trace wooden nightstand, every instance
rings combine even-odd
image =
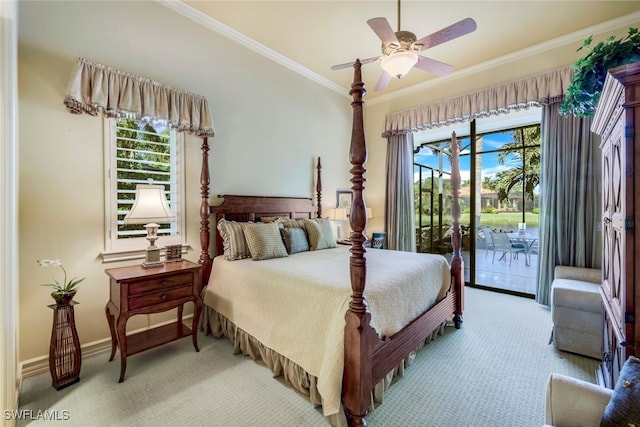
[[[114,359],[117,344],[120,351],[121,367],[119,382],[123,382],[125,374],[127,357],[176,340],[191,335],[195,350],[199,351],[197,340],[197,327],[202,308],[202,303],[199,295],[201,287],[201,265],[184,260],[180,262],[167,263],[159,267],[144,269],[140,265],[104,270],[110,278],[110,299],[104,308],[112,337],[112,349],[109,361]],[[177,321],[172,323],[126,336],[126,325],[128,318],[134,315],[163,312],[178,307]],[[184,303],[192,301],[195,305],[191,330],[184,325],[182,319]]]

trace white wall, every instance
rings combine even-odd
[[[347,99],[190,21],[153,2],[19,2],[19,149],[20,331],[20,361],[46,358],[51,329],[52,313],[46,306],[52,302],[48,289],[37,285],[50,281],[54,271],[37,267],[36,260],[42,258],[61,258],[70,275],[86,276],[77,296],[76,319],[82,345],[106,339],[110,337],[103,309],[108,297],[108,281],[103,269],[136,262],[103,264],[99,256],[103,248],[104,196],[102,123],[99,118],[68,113],[62,104],[69,75],[78,56],[206,96],[211,107],[216,135],[210,142],[211,197],[220,194],[241,194],[311,196],[313,158],[321,155],[323,164],[324,206],[331,207],[336,189],[348,188],[348,147],[351,130],[350,104]],[[186,257],[196,262],[199,256],[200,160],[200,139],[188,135],[186,142],[187,200],[187,241],[194,248]],[[129,329],[146,327],[148,319],[144,315],[129,321]],[[152,323],[169,319],[173,314],[150,315]]]

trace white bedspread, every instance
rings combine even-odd
[[[344,318],[351,296],[349,268],[349,247],[341,246],[337,248],[299,253],[287,257],[261,261],[245,260],[228,261],[219,256],[214,259],[210,280],[204,296],[204,303],[228,318],[238,327],[259,340],[266,346],[290,359],[318,379],[318,389],[323,398],[323,411],[326,416],[336,413],[340,410],[343,361]],[[366,252],[367,270],[365,296],[372,314],[372,325],[380,335],[391,336],[445,295],[450,283],[450,272],[447,260],[440,255],[420,254],[396,251],[371,249]]]

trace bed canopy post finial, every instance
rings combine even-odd
[[[451,210],[452,216],[452,229],[451,238],[453,251],[453,255],[451,261],[452,273],[458,275],[453,280],[455,291],[458,295],[456,299],[456,304],[454,316],[454,324],[457,329],[461,327],[463,310],[464,274],[463,263],[461,255],[461,238],[460,219],[461,211],[459,199],[461,180],[459,162],[459,152],[460,148],[455,131],[451,138],[451,147],[452,165],[451,169],[452,201],[452,206]]]
[[[321,158],[318,156],[316,172],[317,173],[316,186],[317,208],[317,217],[320,218],[322,217],[322,207],[321,203],[322,193],[321,170],[322,169],[321,162]]]
[[[210,181],[208,163],[209,146],[207,137],[205,136],[201,147],[202,155],[202,160],[200,181],[201,185],[201,204],[200,211],[201,223],[200,234],[201,254],[198,262],[203,266],[202,271],[202,285],[205,286],[208,282],[212,264],[212,258],[209,252],[210,241],[209,220],[210,209],[208,201],[209,195],[209,187]]]
[[[350,224],[353,231],[351,238],[352,242],[350,262],[350,274],[352,293],[349,309],[345,316],[345,366],[351,367],[344,370],[343,383],[343,406],[350,426],[366,426],[365,417],[367,413],[372,389],[370,349],[376,333],[370,326],[370,315],[364,295],[366,276],[366,263],[363,231],[366,225],[366,207],[363,195],[365,166],[367,155],[363,124],[363,96],[366,92],[361,76],[361,63],[357,59],[354,64],[354,79],[350,92],[352,96],[353,120],[350,152],[353,198],[350,215]]]

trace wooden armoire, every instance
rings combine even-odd
[[[602,352],[603,358],[597,374],[598,383],[609,388],[614,387],[625,360],[631,355],[640,356],[640,61],[609,70],[592,124],[591,130],[602,137],[602,243],[603,255],[602,264],[603,338]]]

